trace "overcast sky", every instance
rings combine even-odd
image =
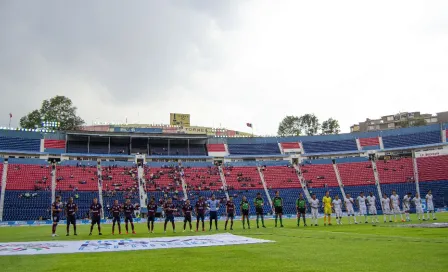
[[[448,1],[392,1],[370,1],[228,0],[134,0],[130,1],[0,0],[0,126],[8,126],[9,112],[13,114],[12,125],[16,126],[21,116],[40,106],[42,100],[57,95],[66,95],[72,99],[81,117],[89,124],[96,121],[124,122],[127,115],[129,122],[150,123],[169,123],[169,112],[190,113],[192,125],[223,127],[249,132],[245,124],[251,121],[257,134],[275,134],[280,121],[286,115],[316,114],[321,120],[332,117],[340,121],[342,131],[348,132],[351,125],[360,121],[402,111],[442,112],[448,109]]]

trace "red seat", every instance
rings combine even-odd
[[[220,190],[223,185],[220,176],[218,167],[193,167],[191,168],[185,168],[184,170],[185,176],[185,180],[190,189],[199,190],[209,189],[212,190]]]
[[[39,165],[13,164],[9,164],[8,169],[7,182],[6,189],[11,190],[35,190],[36,186],[42,189],[49,188],[51,189],[51,170],[50,166],[46,165],[43,166]]]
[[[448,180],[448,155],[442,155],[444,156],[426,157],[417,159],[417,165],[418,169],[419,181],[431,181],[444,180]]]
[[[265,168],[263,168],[263,173],[266,184],[268,188],[276,188],[280,189],[285,188],[301,188],[301,185],[298,176],[294,167],[282,166],[268,166]]]
[[[96,166],[77,167],[75,166],[57,166],[56,172],[56,176],[57,182],[56,190],[69,191],[74,189],[72,188],[76,188],[80,191],[98,191],[98,181],[97,170]],[[85,184],[80,183],[85,181]]]
[[[224,152],[226,151],[225,146],[224,144],[208,144],[207,147],[208,152]]]
[[[400,183],[404,183],[413,180],[413,165],[412,158],[400,158],[402,159],[394,160],[396,159],[390,160],[378,161],[376,163],[380,181],[381,184]]]
[[[366,162],[362,162],[342,163],[337,165],[342,182],[343,186],[349,186],[370,185],[375,184],[375,179],[372,167],[372,163],[370,161]]]
[[[310,165],[306,164],[301,167],[304,179],[308,182],[308,188],[314,188],[325,187],[325,185],[330,186],[339,186],[335,172],[332,164],[320,164]]]
[[[233,188],[237,190],[254,189],[259,189],[263,188],[261,180],[257,167],[253,166],[248,167],[228,167],[222,168],[225,174],[226,182],[228,187]]]

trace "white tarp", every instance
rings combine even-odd
[[[199,236],[187,236],[171,237],[149,238],[123,239],[105,240],[62,241],[26,242],[0,243],[0,256],[13,255],[26,255],[67,253],[103,252],[125,251],[134,250],[144,250],[161,249],[178,248],[201,247],[230,245],[262,243],[273,242],[273,241],[257,239],[225,233],[227,234],[222,234]]]

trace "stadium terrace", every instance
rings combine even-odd
[[[443,209],[446,205],[444,196],[448,191],[448,147],[446,143],[447,124],[376,132],[345,134],[327,136],[224,138],[200,134],[169,134],[149,129],[141,130],[118,129],[99,131],[59,132],[52,133],[4,130],[0,131],[0,142],[2,185],[0,204],[0,219],[5,222],[51,222],[51,205],[59,195],[64,204],[69,197],[74,197],[79,209],[77,215],[79,219],[89,219],[92,199],[97,198],[102,207],[101,219],[112,219],[113,200],[130,199],[137,208],[133,216],[143,221],[146,217],[148,200],[153,197],[159,205],[155,216],[164,216],[163,205],[168,198],[172,198],[175,218],[182,217],[182,206],[188,198],[194,205],[201,196],[206,200],[213,194],[223,204],[232,196],[237,206],[234,216],[240,216],[239,204],[244,195],[251,202],[259,193],[263,200],[259,208],[267,215],[272,215],[275,195],[278,191],[283,200],[283,213],[288,216],[297,214],[296,199],[302,193],[309,205],[314,193],[320,201],[327,191],[344,199],[347,193],[356,198],[360,192],[372,192],[375,197],[375,206],[380,215],[384,209],[381,199],[384,193],[390,195],[394,189],[399,196],[420,194],[426,210],[425,194],[432,189],[435,209]],[[225,214],[226,205],[219,205],[218,214]],[[257,208],[251,204],[249,214],[255,214]],[[415,205],[411,205],[410,212],[415,212]],[[65,220],[65,215],[61,214],[61,220]]]

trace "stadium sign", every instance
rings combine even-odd
[[[444,155],[448,155],[448,150],[446,149],[442,149],[438,150],[434,150],[426,151],[416,152],[415,155],[416,158],[429,157],[440,156]]]
[[[220,234],[200,236],[169,237],[151,238],[121,239],[102,240],[64,241],[27,242],[0,243],[0,256],[17,255],[34,255],[51,254],[66,253],[64,254],[77,253],[108,252],[139,250],[165,249],[176,248],[182,248],[203,247],[248,244],[264,243],[273,242],[273,241],[252,238],[225,233],[226,234]]]

